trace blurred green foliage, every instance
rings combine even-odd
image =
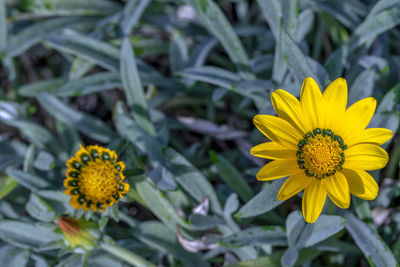
[[[397,266],[400,259],[400,181],[400,141],[398,132],[400,116],[400,2],[396,0],[281,0],[226,0],[222,1],[202,0],[169,1],[153,0],[0,0],[0,256],[1,266],[154,266],[369,266]],[[354,198],[348,211],[341,210],[327,202],[324,213],[315,224],[305,224],[299,209],[300,197],[282,203],[275,198],[284,178],[270,183],[256,181],[255,174],[264,162],[249,155],[249,148],[263,139],[251,124],[253,116],[260,113],[274,114],[268,94],[281,87],[298,97],[303,79],[312,76],[323,89],[337,77],[345,77],[349,86],[349,104],[370,95],[378,99],[378,107],[370,127],[386,127],[397,133],[385,147],[391,158],[385,170],[372,172],[380,186],[380,194],[376,200],[368,202]],[[62,187],[67,160],[78,150],[80,144],[100,144],[115,150],[127,166],[126,175],[132,188],[125,199],[102,214],[72,210]],[[97,248],[90,251],[70,248],[64,241],[57,223],[59,216],[90,219],[98,225]]]

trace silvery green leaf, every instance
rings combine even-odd
[[[229,22],[225,16],[216,3],[210,0],[186,0],[196,11],[196,13],[204,24],[208,31],[209,31],[219,40],[226,51],[230,58],[235,64],[238,70],[241,77],[247,79],[253,79],[254,75],[250,71],[248,57],[240,41]]]
[[[26,205],[26,210],[32,217],[37,219],[38,220],[46,222],[50,222],[54,220],[56,216],[55,212],[52,210],[51,206],[38,196],[34,193],[31,193],[29,199],[29,200]]]
[[[237,247],[253,245],[257,245],[268,244],[280,246],[287,246],[286,234],[281,227],[268,226],[266,227],[255,227],[249,228],[233,234],[225,238],[219,242],[222,246],[233,247]]]
[[[12,245],[4,245],[0,247],[0,261],[2,265],[9,267],[23,267],[27,266],[29,259],[30,255],[30,251],[28,250],[23,249],[11,246]]]
[[[32,174],[27,173],[17,169],[11,168],[13,167],[8,167],[6,170],[7,175],[8,175],[18,182],[21,185],[34,192],[38,191],[37,190],[45,188],[50,186],[49,182],[39,177]]]
[[[40,227],[32,222],[23,222],[12,220],[0,220],[0,239],[8,242],[18,247],[29,249],[37,250],[40,246],[48,243],[62,238],[62,236],[51,231],[51,230]]]
[[[387,245],[376,232],[371,230],[364,222],[355,217],[352,213],[348,212],[345,216],[347,220],[346,227],[347,230],[354,240],[357,245],[361,250],[367,259],[368,259],[377,266],[397,266],[398,264],[396,260],[391,251]]]
[[[155,129],[150,117],[146,97],[145,99],[144,90],[138,72],[137,66],[136,65],[135,56],[130,43],[128,39],[125,38],[122,45],[120,57],[120,61],[121,77],[129,107],[133,110],[133,116],[138,124],[144,129],[151,135],[155,136]]]
[[[77,129],[86,135],[92,138],[101,142],[108,142],[112,140],[114,136],[113,132],[104,122],[97,118],[91,115],[75,110],[71,108],[56,97],[45,93],[40,93],[37,97],[37,99],[43,108],[47,110],[48,112],[58,120],[73,127]]]
[[[244,218],[253,217],[267,212],[278,206],[283,202],[277,200],[277,195],[281,187],[286,180],[286,178],[282,178],[272,182],[268,185],[264,187],[261,191],[246,203],[235,215],[236,218]]]

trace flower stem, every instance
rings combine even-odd
[[[119,258],[134,266],[143,267],[143,266],[150,267],[155,267],[157,266],[138,255],[122,247],[115,245],[101,243],[100,246],[102,249]]]

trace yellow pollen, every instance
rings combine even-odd
[[[117,156],[116,152],[109,149],[98,146],[89,146],[85,148],[83,146],[66,164],[68,168],[66,172],[66,178],[64,181],[65,193],[71,196],[70,203],[75,209],[83,208],[85,210],[104,211],[106,207],[109,207],[118,202],[129,190],[129,184],[124,181],[125,177],[123,173],[125,165],[122,161],[117,161]]]
[[[328,176],[334,175],[337,171],[341,171],[345,158],[343,151],[347,148],[340,136],[335,135],[331,130],[320,129],[318,128],[312,132],[307,133],[303,139],[299,141],[299,149],[296,154],[298,158],[298,164],[300,168],[305,170],[306,175],[310,177],[314,177],[318,179],[322,179]]]
[[[97,160],[88,162],[87,165],[82,168],[80,183],[80,188],[81,192],[87,196],[90,200],[97,202],[102,202],[106,199],[110,199],[117,190],[119,186],[118,178],[115,173],[116,171],[113,165],[109,161],[105,161]]]

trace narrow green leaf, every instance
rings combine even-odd
[[[146,260],[142,257],[137,254],[122,247],[115,245],[108,244],[104,243],[101,243],[100,246],[102,249],[117,257],[134,266],[136,266],[157,267],[154,264]]]
[[[350,47],[352,50],[366,43],[371,43],[378,35],[391,29],[400,24],[400,8],[396,7],[380,12],[373,16],[369,16],[356,28],[352,34],[350,41],[349,39]]]
[[[131,32],[133,28],[138,22],[144,11],[149,4],[151,0],[130,0],[126,5],[123,11],[123,15],[122,19],[121,24],[122,31],[124,35],[129,35]]]
[[[67,29],[62,32],[62,34],[53,34],[46,36],[45,41],[52,47],[63,52],[71,53],[80,57],[87,60],[92,61],[107,69],[111,71],[117,71],[119,68],[119,50],[115,47],[107,43],[81,34],[71,30]]]
[[[348,99],[348,105],[350,105],[361,99],[371,96],[374,88],[375,76],[376,72],[372,69],[367,69],[360,73],[351,85]]]
[[[12,220],[0,220],[0,239],[10,243],[18,247],[23,248],[37,250],[41,246],[53,241],[57,240],[62,239],[62,236],[53,232],[47,228],[41,227],[32,223],[16,221]]]
[[[266,186],[256,195],[245,204],[235,215],[236,218],[247,218],[256,216],[267,212],[278,206],[283,202],[277,200],[277,195],[281,187],[286,180],[286,178],[282,178],[272,182],[272,183]]]
[[[159,141],[145,132],[131,119],[125,115],[121,114],[115,114],[116,126],[121,135],[126,138],[142,151],[146,151],[151,161],[163,165],[174,175],[175,179],[183,188],[187,192],[196,200],[199,202],[203,201],[205,198],[209,198],[212,210],[217,214],[221,214],[222,210],[219,201],[213,188],[209,181],[205,178],[203,174],[184,157],[173,149],[171,148],[164,148]]]
[[[345,227],[346,222],[343,218],[339,216],[327,215],[321,215],[315,223],[310,224],[306,224],[296,244],[297,248],[302,248],[309,247],[322,241],[328,238],[337,233]]]
[[[212,151],[209,151],[210,157],[213,163],[216,167],[219,175],[228,186],[232,188],[234,192],[236,192],[243,201],[246,202],[253,196],[253,192],[248,184],[244,179],[240,173],[228,160]]]
[[[276,40],[280,39],[279,38],[280,29],[281,25],[281,20],[282,8],[280,2],[281,1],[271,0],[257,0],[258,5],[259,5],[264,16]]]
[[[7,21],[6,4],[5,0],[0,0],[0,59],[1,59],[5,49],[6,49],[7,43],[7,34],[8,36]]]
[[[59,0],[55,1],[51,0],[38,1],[40,2],[34,1],[30,2],[29,6],[29,10],[35,14],[47,16],[56,16],[54,15],[63,16],[79,15],[88,16],[110,15],[117,12],[121,9],[119,4],[115,2],[107,0],[87,0],[83,1],[77,0]]]
[[[365,257],[370,259],[376,266],[399,266],[395,258],[387,245],[376,232],[371,230],[364,222],[355,217],[352,213],[348,212],[345,216],[347,220],[346,228],[354,240],[357,245],[361,250],[365,256]]]
[[[40,197],[33,193],[31,193],[29,199],[29,200],[26,204],[26,211],[34,218],[40,221],[49,222],[53,221],[56,217],[56,215],[49,204],[48,204],[42,199]]]
[[[238,69],[241,77],[247,79],[254,79],[254,75],[250,72],[249,61],[247,55],[238,37],[227,19],[216,3],[211,0],[186,0],[190,5],[194,7],[199,17],[209,31],[219,40],[226,51],[230,58],[234,63]]]
[[[53,94],[59,96],[81,96],[101,92],[107,90],[114,89],[118,87],[122,86],[121,78],[119,73],[105,72],[101,72],[99,73],[93,74],[82,78],[70,81],[59,87]]]
[[[114,133],[104,122],[97,118],[91,115],[72,109],[57,98],[46,93],[40,93],[37,98],[37,99],[43,108],[56,119],[68,125],[72,126],[80,131],[84,134],[95,140],[106,143],[111,141],[114,137]]]
[[[141,198],[149,209],[162,221],[172,229],[175,229],[176,225],[179,225],[186,228],[187,224],[182,217],[180,217],[176,210],[169,201],[163,193],[159,190],[148,180],[146,180],[135,183],[135,187]]]
[[[148,246],[164,253],[167,253],[174,256],[182,262],[183,266],[204,267],[210,266],[207,262],[203,261],[200,253],[191,253],[183,249],[181,245],[177,241],[176,232],[165,225],[157,221],[147,221],[142,223],[141,223],[134,228],[133,236]]]
[[[18,182],[15,181],[15,180],[8,176],[1,176],[0,179],[0,200],[4,198],[18,186]]]
[[[0,261],[3,266],[12,267],[23,267],[27,266],[29,259],[30,255],[30,251],[25,249],[17,248],[13,246],[9,245],[5,245],[0,247]]]
[[[7,57],[13,57],[18,55],[22,53],[34,45],[41,41],[46,35],[64,28],[73,26],[75,24],[80,24],[85,23],[94,24],[98,19],[87,17],[62,17],[60,18],[54,18],[39,22],[27,27],[15,35],[10,36],[8,44],[6,49],[6,53]]]
[[[15,180],[21,185],[34,192],[40,189],[42,189],[50,186],[50,184],[45,180],[37,176],[10,167],[6,169],[6,174],[13,178]]]
[[[288,65],[290,70],[296,78],[298,82],[302,82],[306,77],[310,77],[314,78],[317,83],[322,87],[317,75],[313,71],[311,67],[308,62],[307,58],[300,49],[293,39],[289,35],[285,30],[281,30],[280,40],[281,46],[283,57],[284,55],[285,60]]]
[[[129,40],[125,38],[122,45],[121,52],[120,60],[121,64],[120,68],[121,70],[121,76],[122,82],[124,87],[128,105],[133,111],[133,115],[138,124],[144,129],[151,135],[154,136],[155,132],[154,126],[151,121],[148,109],[147,101],[144,95],[144,91],[138,72],[133,51]]]
[[[286,234],[281,227],[275,227],[269,226],[267,227],[255,227],[249,228],[233,234],[225,238],[219,242],[222,246],[229,247],[237,247],[244,246],[259,245],[268,244],[280,246],[287,246]]]
[[[53,93],[57,91],[57,89],[67,82],[67,80],[62,78],[58,78],[54,79],[49,79],[37,81],[32,83],[28,84],[22,86],[17,89],[18,93],[20,96],[29,97],[33,97],[37,96],[40,92],[44,92]]]

